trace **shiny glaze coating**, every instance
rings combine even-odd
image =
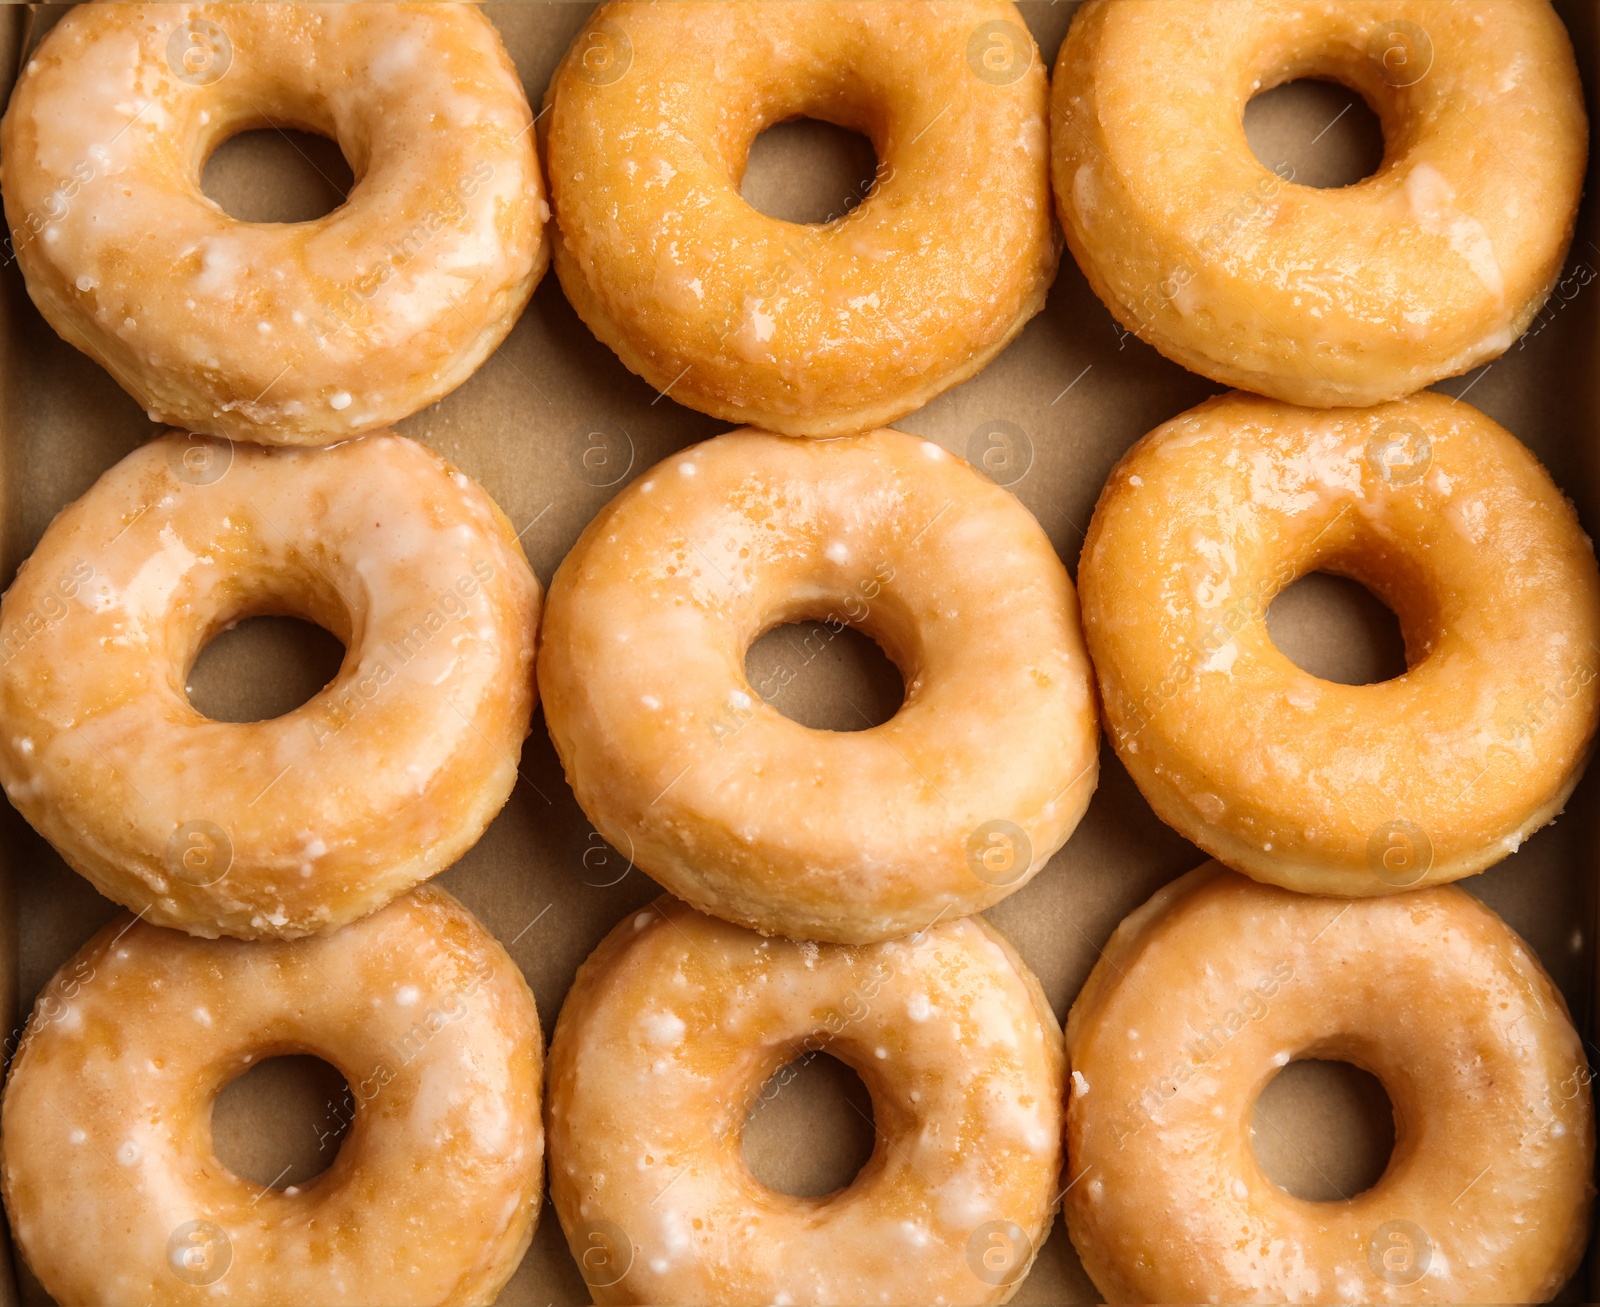
[[[1576,1270],[1588,1237],[1594,1133],[1589,1063],[1560,994],[1524,943],[1486,906],[1452,886],[1384,898],[1338,901],[1260,885],[1210,863],[1167,887],[1120,924],[1069,1014],[1066,1035],[1069,1063],[1067,1225],[1086,1269],[1109,1302],[1533,1302],[1549,1300]],[[1396,1147],[1379,1182],[1351,1199],[1319,1202],[1292,1197],[1263,1174],[1250,1139],[1258,1094],[1283,1065],[1301,1057],[1353,1063],[1380,1079],[1394,1106]]]
[[[1497,357],[1523,332],[1557,280],[1572,232],[1587,158],[1587,125],[1576,64],[1566,30],[1546,0],[1096,0],[1079,9],[1057,61],[1052,93],[1053,177],[1057,206],[1071,248],[1097,294],[1127,328],[1185,367],[1229,385],[1309,406],[1361,406],[1392,400]],[[1381,120],[1387,151],[1378,172],[1347,187],[1322,189],[1295,184],[1287,167],[1272,170],[1254,157],[1242,127],[1245,105],[1256,93],[1306,76],[1333,80],[1357,89]]]
[[[614,3],[601,6],[577,38],[550,85],[546,151],[557,226],[553,260],[564,291],[586,324],[634,372],[678,402],[719,417],[793,435],[850,435],[894,420],[983,368],[1042,306],[1057,264],[1048,171],[1046,71],[1020,14],[1011,3],[822,0],[774,7],[734,3]],[[794,224],[763,215],[744,201],[739,190],[752,141],[770,125],[799,115],[831,122],[868,136],[880,162],[872,181],[826,224]]]
[[[546,206],[526,97],[495,29],[471,4],[81,5],[65,16],[27,61],[0,130],[0,181],[12,243],[35,304],[66,341],[95,358],[156,420],[211,434],[265,443],[324,444],[389,425],[453,390],[500,344],[547,265]],[[294,224],[245,222],[230,217],[199,189],[205,160],[226,138],[272,124],[336,138],[357,180],[347,201],[324,217]]]
[[[709,917],[665,896],[619,924],[579,971],[553,1034],[547,1107],[552,1201],[597,1303],[995,1303],[1011,1298],[1051,1226],[1060,1186],[1062,1063],[1059,1028],[1037,982],[1000,934],[979,919],[947,920],[906,938],[859,948],[771,939]],[[827,1196],[801,1199],[763,1186],[742,1162],[741,1132],[770,1078],[793,1059],[824,1053],[840,1058],[859,1073],[872,1095],[877,1141],[873,1155],[850,1186]]]
[[[1527,448],[1469,404],[1429,392],[1363,411],[1304,409],[1237,393],[1211,400],[1159,427],[1131,449],[1107,480],[1087,534],[1079,574],[1086,631],[1113,744],[1157,815],[1221,861],[1258,879],[1317,894],[1368,895],[1467,876],[1500,860],[1560,811],[1582,771],[1600,715],[1600,572],[1571,506]],[[1374,591],[1398,615],[1409,670],[1377,685],[1344,685],[1317,678],[1293,664],[1270,640],[1265,612],[1282,588],[1313,570],[1348,575]]]
[[[473,844],[510,795],[535,698],[533,663],[541,593],[511,527],[481,487],[415,442],[383,433],[327,449],[268,448],[171,433],[134,451],[56,518],[0,603],[0,779],[12,803],[78,872],[148,921],[206,935],[291,937],[328,930],[369,912],[452,863]],[[319,623],[347,646],[339,676],[302,706],[273,720],[237,723],[208,720],[189,704],[184,685],[195,658],[216,632],[254,614],[288,614]]]
[[[493,1301],[533,1237],[542,1192],[541,1034],[532,996],[510,956],[453,897],[423,886],[374,914],[327,936],[302,942],[203,940],[119,916],[62,968],[40,997],[7,1080],[0,1147],[6,1208],[22,1255],[56,1301],[87,1304],[463,1304]],[[229,1171],[213,1152],[210,1111],[218,1091],[257,1062],[288,1053],[314,1054],[337,1067],[348,1084],[355,1114],[330,1167],[300,1187],[264,1188]]]
[[[1075,828],[1097,783],[1098,721],[1071,581],[1039,524],[1010,494],[934,443],[889,430],[819,442],[741,430],[681,451],[648,471],[596,516],[553,578],[538,668],[547,724],[576,796],[596,828],[618,851],[696,907],[767,933],[862,944],[921,928],[942,914],[965,915],[1000,900],[1038,871]],[[851,624],[874,636],[903,673],[906,699],[892,719],[867,731],[810,730],[780,713],[785,679],[754,685],[745,676],[745,652],[764,631],[810,617],[831,634]]]

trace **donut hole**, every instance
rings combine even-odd
[[[237,133],[221,143],[207,158],[200,178],[201,190],[233,219],[254,223],[301,223],[321,218],[344,203],[355,182],[352,169],[336,142],[324,136],[287,128],[266,127]]]
[[[291,1054],[261,1059],[222,1089],[212,1106],[211,1123],[213,1146],[219,1161],[237,1176],[260,1187],[282,1189],[307,1183],[332,1165],[354,1116],[354,1101],[344,1077],[332,1065],[313,1055]]]
[[[772,1189],[800,1198],[819,1198],[848,1187],[871,1158],[875,1146],[876,1128],[870,1094],[862,1080],[849,1065],[825,1053],[808,1053],[782,1067],[762,1085],[743,1126],[741,1146],[745,1164],[757,1181]]]
[[[309,701],[338,676],[346,651],[337,637],[316,623],[291,616],[252,616],[224,630],[207,643],[191,667],[186,682],[187,699],[196,710],[212,720],[237,723],[261,721],[283,716]]]
[[[871,729],[891,719],[906,699],[901,671],[871,636],[834,618],[787,623],[773,628],[757,639],[746,652],[745,669],[749,684],[761,698],[787,718],[812,729],[844,732]]]
[[[1254,96],[1246,105],[1243,116],[1244,131],[1253,153],[1262,165],[1284,179],[1313,188],[1336,188],[1352,185],[1378,172],[1385,155],[1385,140],[1380,119],[1360,93],[1334,81],[1304,78],[1281,84]]]
[[[799,117],[774,124],[761,133],[751,145],[741,184],[741,193],[748,204],[769,217],[797,224],[824,224],[853,211],[872,190],[878,171],[878,158],[870,139],[857,132],[821,120]]]
[[[1384,682],[1406,673],[1408,665],[1402,629],[1396,614],[1360,582],[1333,573],[1313,572],[1296,580],[1277,595],[1266,612],[1268,634],[1278,649],[1301,669],[1321,679],[1348,685],[1363,685]]]
[[[1343,1061],[1308,1058],[1289,1062],[1265,1087],[1256,1102],[1252,1122],[1252,1140],[1257,1161],[1270,1181],[1294,1196],[1309,1201],[1336,1201],[1351,1198],[1377,1184],[1385,1170],[1396,1145],[1394,1108],[1381,1082],[1365,1070]]]

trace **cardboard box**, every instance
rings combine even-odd
[[[550,273],[503,347],[459,390],[400,426],[480,480],[514,522],[543,584],[594,512],[628,481],[670,453],[729,426],[660,398],[588,334]],[[1122,451],[1149,429],[1222,388],[1171,363],[1119,328],[1066,255],[1046,308],[986,371],[896,424],[966,456],[999,421],[1025,432],[1032,457],[1009,487],[1038,518],[1073,571],[1098,490]],[[596,853],[598,842],[564,782],[540,715],[522,753],[522,783],[479,845],[440,878],[504,941],[534,990],[547,1036],[576,968],[615,922],[659,893],[642,871]],[[33,309],[14,261],[0,271],[0,575],[8,582],[55,513],[155,430],[137,403],[94,363],[58,338]],[[1081,827],[1043,873],[987,914],[1019,947],[1063,1019],[1103,943],[1124,915],[1204,856],[1159,823],[1106,746],[1100,788]],[[1467,398],[1534,448],[1592,529],[1599,522],[1600,284],[1555,296],[1530,332],[1500,360],[1437,388]],[[1591,1032],[1597,784],[1591,775],[1558,821],[1493,870],[1465,882],[1531,943],[1565,994],[1581,1031]],[[1258,1115],[1258,1150],[1272,1175],[1298,1192],[1327,1196],[1371,1180],[1382,1166],[1384,1101],[1369,1082],[1307,1062],[1274,1083]],[[17,1028],[52,972],[116,911],[7,809],[0,897],[1,984]],[[330,1161],[342,1085],[332,1070],[309,1059],[278,1059],[228,1087],[215,1113],[218,1148],[225,1161],[261,1184],[301,1181]],[[762,1178],[817,1193],[846,1182],[871,1146],[859,1084],[824,1057],[751,1122],[746,1153]],[[272,716],[310,697],[338,666],[332,638],[280,619],[262,619],[218,640],[195,668],[195,700],[215,715]],[[1305,82],[1261,98],[1246,121],[1258,155],[1310,182],[1351,181],[1375,163],[1376,125],[1351,94]],[[239,217],[290,220],[327,210],[350,177],[332,145],[267,130],[230,141],[208,167],[207,189]],[[1273,637],[1310,670],[1358,680],[1393,673],[1397,645],[1392,620],[1351,584],[1315,577],[1292,588],[1271,612]],[[806,124],[779,127],[757,142],[745,195],[777,216],[817,219],[833,211],[872,168],[871,150],[836,129]],[[837,639],[808,659],[794,629],[765,636],[750,656],[756,676],[787,661],[797,673],[784,708],[813,725],[849,726],[846,695],[891,713],[900,695],[894,672],[864,637]],[[588,4],[489,4],[535,107]],[[501,1303],[581,1303],[589,1298],[548,1205],[531,1249]],[[1059,1218],[1017,1303],[1097,1301]],[[0,66],[7,90],[22,57],[63,9],[30,5],[0,15]],[[1593,0],[1560,3],[1591,89],[1600,75],[1600,15]],[[1075,4],[1022,3],[1043,57],[1051,66]],[[1568,267],[1600,268],[1594,205],[1586,202]],[[599,431],[618,461],[599,474],[581,460]],[[47,1300],[22,1269],[14,1291],[24,1302]]]

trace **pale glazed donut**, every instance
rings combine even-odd
[[[856,437],[807,442],[749,430],[724,435],[674,455],[634,482],[593,520],[553,578],[541,641],[539,672],[547,725],[579,802],[601,836],[673,892],[704,910],[767,933],[862,944],[924,927],[941,915],[974,913],[1023,885],[1065,841],[1082,815],[1097,781],[1098,720],[1071,581],[1038,523],[1010,494],[931,442],[887,429]],[[750,684],[743,659],[763,631],[807,617],[858,627],[877,639],[902,673],[907,696],[896,716],[872,730],[841,732],[807,729],[771,706],[786,681]]]
[[[23,1258],[56,1300],[75,1304],[481,1303],[492,1300],[523,1257],[537,1221],[542,1190],[541,1033],[532,996],[512,959],[464,907],[442,890],[424,886],[358,923],[308,943],[203,941],[119,916],[58,973],[39,999],[6,1085],[1,1143],[6,1208]],[[256,1062],[287,1053],[309,1053],[332,1063],[347,1079],[355,1117],[330,1168],[299,1188],[263,1188],[228,1171],[213,1151],[210,1117],[217,1092]]]
[[[507,521],[481,488],[415,442],[385,433],[320,451],[235,445],[172,433],[134,451],[56,518],[0,603],[0,779],[12,803],[79,873],[148,921],[206,935],[290,937],[328,930],[369,912],[451,863],[472,845],[509,796],[535,698],[533,663],[540,590]],[[205,719],[186,699],[186,673],[210,637],[247,616],[290,614],[319,623],[347,645],[339,676],[302,707],[268,722],[228,723]]]
[[[1087,534],[1079,572],[1086,635],[1099,681],[1109,733],[1125,766],[1159,817],[1223,862],[1258,879],[1317,894],[1366,895],[1471,875],[1500,860],[1561,811],[1590,751],[1600,707],[1600,583],[1593,551],[1570,506],[1531,453],[1505,430],[1466,404],[1426,393],[1365,411],[1301,409],[1238,393],[1213,399],[1154,430],[1125,455],[1105,486]],[[1348,575],[1370,588],[1399,616],[1409,670],[1386,683],[1353,686],[1324,681],[1300,669],[1271,643],[1264,612],[1282,588],[1313,570]]]
[[[1121,323],[1175,362],[1224,383],[1309,406],[1364,405],[1391,400],[1498,356],[1523,332],[1555,283],[1573,228],[1587,157],[1587,125],[1572,45],[1547,0],[1094,0],[1078,11],[1057,62],[1052,99],[1053,176],[1058,209],[1070,247],[1095,291]],[[1381,120],[1387,149],[1379,172],[1346,188],[1316,189],[1289,182],[1254,158],[1242,126],[1244,106],[1259,90],[1304,77],[1332,79],[1358,90]]]
[[[794,435],[851,435],[896,419],[981,370],[1043,305],[1059,257],[1048,186],[1047,75],[1023,20],[1013,4],[979,0],[934,4],[819,2],[775,7],[737,3],[615,3],[602,6],[579,35],[551,83],[546,149],[557,225],[553,262],[566,295],[590,329],[637,375],[683,404],[728,420]],[[743,201],[739,189],[752,141],[770,125],[800,115],[863,132],[875,145],[879,167],[859,206],[824,224],[798,225],[763,215]]]
[[[0,130],[0,180],[13,249],[35,304],[63,338],[101,363],[159,421],[217,435],[268,443],[323,444],[389,425],[455,389],[498,346],[521,312],[547,263],[546,207],[525,94],[494,27],[470,4],[83,5],[66,15],[27,62]],[[347,202],[321,219],[290,225],[234,221],[200,191],[204,160],[227,137],[269,124],[322,133],[338,140],[357,180]]]
[[[1490,910],[1460,889],[1442,887],[1389,898],[1337,902],[1256,884],[1211,863],[1167,887],[1120,925],[1069,1014],[1066,1037],[1069,1064],[1067,1225],[1086,1270],[1109,1302],[1524,1302],[1549,1300],[1576,1270],[1588,1238],[1594,1134],[1589,1065],[1561,995],[1524,943]],[[1380,1079],[1394,1106],[1395,1148],[1387,1169],[1373,1187],[1345,1201],[1316,1202],[1292,1197],[1263,1174],[1249,1128],[1256,1098],[1281,1067],[1299,1057],[1351,1062]]]
[[[861,948],[775,940],[705,916],[666,896],[618,925],[580,969],[552,1038],[547,1106],[552,1201],[596,1303],[995,1303],[1011,1298],[1052,1224],[1059,1189],[1063,1075],[1059,1028],[1037,981],[1000,934],[978,918],[948,921],[902,939]],[[767,1081],[791,1060],[827,1052],[855,1068],[871,1093],[877,1138],[874,1153],[850,1186],[820,1198],[798,1198],[761,1185],[742,1161],[741,1132]]]

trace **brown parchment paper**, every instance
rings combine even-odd
[[[667,454],[728,427],[658,396],[589,335],[549,274],[507,342],[465,386],[400,426],[482,482],[518,527],[533,568],[545,584],[587,520],[619,489]],[[1095,497],[1116,459],[1142,433],[1221,388],[1168,362],[1116,325],[1067,255],[1045,309],[987,370],[896,424],[964,455],[982,453],[997,425],[1032,453],[1001,468],[1073,572]],[[659,892],[640,870],[604,855],[562,778],[540,714],[521,756],[522,783],[479,845],[440,878],[504,941],[534,990],[547,1038],[576,968],[615,921]],[[6,584],[55,513],[155,430],[136,401],[42,322],[10,262],[0,272],[0,574]],[[1154,818],[1107,746],[1100,788],[1080,829],[1041,875],[988,913],[1036,971],[1061,1019],[1117,921],[1203,855]],[[1554,298],[1531,332],[1499,361],[1437,388],[1467,398],[1531,445],[1573,499],[1591,532],[1600,518],[1596,449],[1600,283]],[[1595,779],[1588,778],[1561,819],[1496,868],[1466,883],[1530,941],[1562,989],[1582,1030],[1590,1032],[1596,858]],[[0,819],[0,999],[18,1027],[42,984],[115,911],[6,808]],[[258,1183],[290,1183],[322,1168],[339,1080],[308,1059],[286,1059],[253,1073],[225,1091],[214,1120],[223,1158]],[[1302,1074],[1271,1096],[1269,1120],[1258,1117],[1258,1150],[1276,1179],[1310,1193],[1382,1168],[1383,1143],[1371,1126],[1370,1092],[1337,1077]],[[870,1145],[847,1077],[824,1071],[800,1076],[749,1131],[746,1154],[767,1180],[819,1192],[846,1182]],[[338,646],[293,624],[265,622],[221,638],[195,669],[195,698],[216,715],[271,714],[308,698],[337,667]],[[207,189],[240,217],[289,220],[329,208],[349,178],[333,147],[264,131],[228,143],[207,169]],[[1368,680],[1396,670],[1393,625],[1348,586],[1313,577],[1290,590],[1271,612],[1273,635],[1290,654],[1318,673]],[[1257,100],[1246,123],[1264,163],[1292,162],[1302,181],[1348,181],[1373,165],[1376,145],[1358,110],[1329,125],[1352,96],[1301,83]],[[757,142],[746,197],[778,216],[817,219],[835,211],[872,166],[871,152],[830,128],[780,126]],[[793,668],[782,709],[814,725],[848,726],[847,694],[888,714],[899,700],[894,674],[865,639],[839,638],[811,656],[799,631],[777,631],[751,651],[752,671]],[[488,4],[536,107],[558,59],[587,16],[587,3]],[[530,1252],[499,1301],[515,1304],[587,1303],[588,1295],[548,1206]],[[1059,1218],[1017,1303],[1096,1301]],[[0,13],[0,89],[7,91],[21,55],[62,10],[36,5]],[[1596,0],[1561,3],[1589,87],[1599,77]],[[1050,66],[1076,4],[1025,0],[1021,8]],[[1586,201],[1568,266],[1600,269],[1594,206]],[[4,1300],[47,1301],[24,1269],[0,1277]],[[1588,1297],[1581,1274],[1567,1296]]]

